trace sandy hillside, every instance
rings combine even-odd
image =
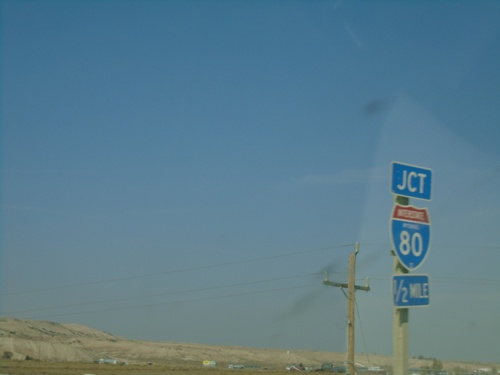
[[[121,362],[136,363],[152,362],[157,363],[180,363],[200,365],[203,360],[215,361],[221,366],[226,366],[231,363],[253,365],[274,368],[283,368],[288,364],[301,364],[311,367],[319,366],[326,361],[341,364],[345,359],[345,353],[340,353],[278,349],[217,346],[171,342],[154,342],[130,340],[102,331],[76,324],[63,324],[46,321],[24,320],[12,318],[0,318],[0,353],[3,357],[18,360],[32,359],[50,361],[91,362],[104,358],[114,358]],[[358,364],[368,366],[390,367],[393,358],[375,355],[368,356],[359,354],[355,357]],[[412,359],[410,364],[414,367],[430,366],[433,361]],[[444,362],[445,368],[470,367],[456,362]]]
[[[9,355],[13,359],[35,359],[61,361],[93,361],[103,358],[114,358],[121,361],[134,362],[149,361],[154,362],[179,361],[200,363],[204,360],[211,360],[221,363],[238,363],[281,366],[292,363],[302,363],[307,366],[318,366],[324,362],[343,362],[346,354],[311,351],[291,351],[276,349],[262,349],[242,347],[231,347],[171,342],[154,342],[130,340],[102,331],[76,324],[63,324],[46,321],[25,320],[10,318],[0,318],[0,352],[4,357]],[[386,363],[388,359],[381,357],[377,361]]]

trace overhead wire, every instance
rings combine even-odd
[[[107,303],[125,302],[130,301],[144,299],[169,296],[169,295],[184,294],[200,292],[204,292],[212,290],[232,288],[265,283],[276,282],[319,275],[322,273],[312,273],[297,275],[268,279],[258,280],[220,285],[199,288],[185,289],[161,293],[111,299],[96,301],[85,302],[40,308],[36,308],[13,311],[7,311],[1,315],[8,315],[32,312],[37,312],[58,309],[79,307],[93,305],[97,305]]]
[[[318,284],[312,284],[310,285],[294,286],[268,289],[256,291],[240,292],[232,294],[213,296],[209,296],[189,299],[161,302],[149,304],[130,306],[113,307],[97,310],[91,310],[74,312],[64,313],[49,314],[42,316],[37,316],[36,319],[40,319],[58,317],[79,315],[97,313],[130,309],[134,309],[149,308],[159,306],[181,303],[197,302],[201,301],[219,299],[238,297],[259,294],[281,291],[305,288],[316,287]]]
[[[56,290],[75,288],[85,286],[98,285],[123,281],[142,279],[172,274],[195,271],[214,268],[231,266],[248,263],[264,261],[286,257],[340,249],[354,246],[354,243],[324,247],[293,252],[279,254],[262,257],[253,258],[238,260],[227,262],[175,269],[160,272],[132,275],[108,279],[95,280],[69,284],[58,285],[49,287],[7,292],[0,292],[0,296],[10,296],[15,295],[37,293]],[[451,280],[467,282],[500,282],[500,280],[490,279],[455,278],[447,278]],[[487,250],[500,250],[499,246],[477,246],[473,248]],[[368,243],[361,243],[362,246],[380,246],[384,244]],[[443,245],[440,247],[458,247],[450,245]],[[460,246],[464,248],[471,248],[466,246]],[[440,277],[439,279],[445,280],[446,278]],[[370,279],[378,279],[372,276]],[[433,280],[438,279],[433,277]]]
[[[79,287],[124,281],[147,278],[171,274],[188,272],[221,267],[233,266],[235,265],[269,260],[292,256],[339,249],[353,246],[353,244],[345,244],[343,245],[333,246],[287,253],[273,255],[262,257],[231,261],[230,262],[218,263],[170,270],[159,272],[144,274],[133,275],[115,278],[81,282],[81,283],[66,284],[57,286],[20,291],[16,291],[0,293],[0,296],[5,296],[34,293],[56,290],[74,288]]]
[[[62,285],[47,288],[43,288],[14,292],[0,294],[0,296],[15,295],[26,294],[94,285],[99,285],[107,283],[153,277],[176,273],[188,272],[201,270],[269,260],[292,256],[345,248],[353,246],[355,244],[347,244],[343,245],[333,246],[279,254],[262,257],[252,258],[228,262],[176,269],[161,272],[135,275],[117,278]],[[172,291],[154,294],[84,302],[64,305],[43,307],[11,311],[0,313],[2,316],[10,315],[41,312],[59,309],[63,309],[130,301],[152,298],[163,297],[171,295],[201,292],[220,289],[240,287],[261,283],[268,283],[296,278],[315,276],[323,273],[317,272],[311,273],[275,278],[228,284]],[[158,303],[154,305],[141,305],[129,307],[112,307],[104,309],[92,311],[84,311],[72,313],[51,314],[48,316],[60,316],[91,313],[103,311],[110,311],[129,308],[137,308],[183,302],[186,301],[181,300],[179,301],[167,301]],[[500,282],[500,280],[488,279],[456,278],[435,277],[432,281],[445,282],[485,283]],[[241,292],[237,294],[217,297],[211,297],[195,298],[187,301],[204,300],[208,298],[227,298],[246,294]],[[390,280],[391,276],[372,275],[369,280]],[[374,246],[377,244],[362,244],[365,246]],[[259,292],[247,292],[251,295]],[[341,272],[335,272],[338,274],[344,274]],[[295,287],[289,287],[284,289],[290,289]],[[262,290],[260,293],[266,292],[266,290]],[[276,289],[269,289],[270,292]]]

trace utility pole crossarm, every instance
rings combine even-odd
[[[339,283],[331,281],[325,280],[323,281],[323,285],[338,287],[343,288],[348,288],[348,284],[346,283]]]
[[[323,285],[343,288],[347,288],[349,287],[349,283],[341,283],[330,281],[329,281],[327,272],[325,272],[325,278],[323,282]],[[355,290],[371,291],[370,290],[370,285],[369,287],[368,282],[367,279],[364,286],[358,285],[354,285]]]

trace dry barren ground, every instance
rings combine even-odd
[[[131,375],[149,375],[173,373],[192,375],[236,374],[247,375],[268,373],[292,375],[285,368],[287,364],[302,364],[310,368],[318,367],[325,362],[332,362],[340,366],[345,360],[345,353],[321,352],[316,351],[217,346],[201,344],[170,342],[154,342],[130,340],[106,332],[75,324],[64,324],[46,321],[25,320],[12,318],[0,318],[0,374],[25,375],[112,375],[116,374]],[[447,361],[443,361],[444,369],[451,373],[472,374],[479,368],[499,369],[498,364],[484,364]],[[356,363],[361,366],[377,366],[390,370],[393,358],[382,356],[357,354]],[[410,367],[421,368],[430,368],[433,363],[432,359],[421,359],[413,358],[409,361]],[[96,364],[100,358],[113,358],[128,365]],[[228,364],[242,364],[253,367],[242,370],[228,369]],[[202,364],[204,360],[217,361],[216,368],[205,368]]]
[[[0,374],[25,375],[83,375],[87,374],[100,375],[163,375],[175,372],[177,375],[206,375],[227,374],[250,375],[257,374],[261,375],[266,374],[282,374],[290,375],[290,372],[283,370],[255,369],[257,370],[232,370],[220,367],[214,368],[204,368],[200,365],[196,364],[180,364],[176,365],[156,364],[149,365],[146,363],[142,364],[124,365],[111,365],[92,363],[70,362],[22,361],[0,360]]]

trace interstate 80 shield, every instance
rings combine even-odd
[[[423,262],[428,254],[430,243],[430,221],[428,212],[426,208],[418,208],[410,205],[406,206],[395,203],[391,218],[391,237],[395,252],[400,262],[407,270],[411,271],[417,269]]]

